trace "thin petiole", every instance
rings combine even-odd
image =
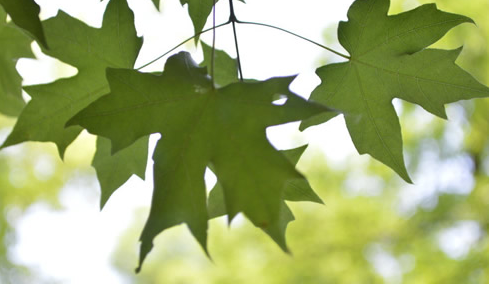
[[[216,32],[215,27],[216,29],[216,0],[213,0],[213,35],[212,44],[211,63],[211,68],[210,72],[212,83],[212,87],[214,90],[215,86],[215,71],[214,73],[215,65],[215,50],[216,36]]]
[[[292,32],[282,28],[275,26],[267,24],[254,22],[239,21],[235,21],[240,24],[244,24],[262,26],[278,30],[287,33],[304,40],[318,46],[335,54],[346,59],[351,60],[350,56],[343,54],[328,47],[312,40]]]
[[[147,63],[137,68],[135,68],[135,70],[139,70],[152,64],[170,53],[184,44],[189,41],[200,35],[212,30],[222,27],[231,23],[232,22],[228,21],[227,22],[217,25],[217,26],[206,29],[198,33],[197,33],[190,37],[186,39],[177,45],[161,55]]]
[[[236,29],[236,25],[234,25],[238,22],[239,24],[239,20],[237,19],[234,11],[233,0],[229,0],[230,10],[230,15],[229,20],[232,24],[234,38],[237,56],[237,61],[240,81],[243,81],[243,74],[241,64],[239,49],[237,34]]]
[[[240,81],[243,81],[243,74],[241,64],[239,49],[238,45],[236,29],[235,23],[233,20],[232,24],[234,37],[236,49],[237,57],[237,62],[238,66],[239,76]]]

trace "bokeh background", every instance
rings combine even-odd
[[[307,143],[311,144],[298,164],[326,205],[289,203],[297,219],[289,225],[287,236],[292,255],[285,254],[264,234],[243,218],[237,218],[229,228],[224,217],[210,222],[209,248],[213,261],[209,260],[184,226],[178,226],[160,235],[140,274],[134,274],[138,251],[138,238],[147,216],[151,190],[151,160],[148,169],[146,182],[133,178],[114,195],[101,213],[98,208],[99,188],[90,162],[94,149],[94,138],[85,132],[68,150],[65,161],[61,161],[54,146],[48,143],[27,143],[2,150],[0,156],[0,283],[367,283],[489,283],[489,98],[447,105],[448,121],[436,118],[417,106],[395,100],[396,110],[400,116],[405,146],[405,157],[415,185],[406,184],[387,167],[367,156],[359,156],[354,149],[340,117],[299,134],[296,123],[268,130],[269,138],[277,148],[289,148]],[[314,46],[278,32],[254,27],[237,27],[245,77],[262,79],[272,76],[301,73],[292,89],[306,98],[319,81],[314,75],[315,67],[341,60]],[[237,4],[237,14],[241,19],[278,25],[341,50],[336,38],[337,21],[346,19],[346,12],[351,1],[301,1],[249,0],[247,5]],[[474,19],[477,25],[464,24],[452,30],[433,47],[450,49],[465,46],[457,63],[483,83],[489,84],[489,0],[436,0],[439,9],[466,15]],[[138,33],[146,39],[137,65],[142,65],[192,34],[193,28],[184,8],[175,0],[162,1],[160,14],[147,1],[129,1],[136,14]],[[46,82],[75,74],[75,69],[42,55],[33,43],[37,60],[23,59],[17,65],[26,85]],[[94,26],[99,26],[106,2],[74,0],[58,1],[40,0],[43,18],[54,16],[59,8]],[[398,13],[432,1],[392,0],[391,13]],[[225,28],[218,32],[217,45],[234,56],[230,30]],[[15,122],[12,118],[0,117],[0,140],[5,139]],[[226,0],[217,5],[218,24],[228,17]],[[201,51],[190,42],[183,48],[192,51],[197,60],[202,58]],[[161,70],[164,60],[146,70]],[[209,172],[207,183],[212,187],[213,177]],[[211,38],[207,35],[202,38],[209,43]]]

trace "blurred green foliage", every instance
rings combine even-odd
[[[32,281],[42,283],[33,270],[13,262],[11,249],[17,241],[16,226],[17,222],[22,218],[32,204],[43,203],[54,209],[61,209],[58,195],[65,184],[76,171],[86,171],[88,168],[80,168],[80,162],[73,160],[64,163],[60,159],[54,145],[38,143],[30,143],[5,149],[0,152],[0,283],[28,283]],[[4,140],[6,134],[11,130],[14,120],[0,115],[0,134]]]

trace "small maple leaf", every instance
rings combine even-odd
[[[108,84],[105,77],[105,71],[106,67],[125,68],[132,68],[143,41],[137,37],[134,25],[134,17],[125,0],[113,0],[108,3],[101,29],[93,28],[78,20],[60,11],[57,16],[48,20],[43,23],[49,50],[44,50],[45,53],[77,68],[78,74],[70,78],[61,79],[49,84],[23,87],[32,98],[22,112],[14,128],[2,146],[5,147],[27,141],[53,141],[58,147],[59,152],[62,157],[66,148],[78,135],[82,131],[81,127],[65,127],[66,122],[79,111],[95,100],[108,92]]]
[[[427,4],[410,11],[388,17],[389,0],[357,0],[350,8],[348,14],[349,22],[340,22],[338,30],[339,41],[352,56],[348,62],[329,65],[319,68],[316,72],[323,82],[312,92],[311,99],[343,112],[350,135],[359,153],[367,153],[392,168],[406,181],[411,182],[403,160],[401,130],[398,118],[392,103],[393,98],[399,98],[418,105],[437,116],[446,118],[444,105],[455,101],[479,97],[488,97],[489,89],[478,82],[454,63],[461,50],[442,50],[425,48],[438,41],[447,31],[459,24],[473,22],[469,18],[459,15],[443,12],[437,9],[435,4]],[[327,113],[302,122],[301,129],[326,121],[334,117],[335,113]]]
[[[220,89],[214,89],[205,69],[197,66],[188,53],[183,52],[169,58],[161,76],[124,69],[107,69],[107,75],[111,92],[86,108],[69,121],[69,125],[78,124],[85,127],[90,132],[111,139],[114,152],[124,148],[140,137],[153,133],[161,133],[162,137],[157,145],[153,156],[154,164],[154,190],[149,218],[141,236],[141,264],[152,247],[152,238],[165,229],[185,222],[201,246],[206,249],[208,215],[207,211],[204,173],[207,166],[212,167],[223,190],[226,212],[231,220],[241,211],[257,226],[262,227],[273,237],[283,235],[280,222],[284,191],[288,182],[304,178],[287,159],[268,142],[265,131],[266,127],[303,119],[315,115],[328,109],[320,105],[308,102],[287,90],[294,77],[275,78],[262,82],[247,83],[243,82],[234,83]],[[273,101],[276,94],[287,96],[287,103],[274,106]]]
[[[49,49],[45,53],[78,68],[78,74],[72,77],[58,80],[53,83],[23,87],[32,99],[22,111],[16,124],[2,147],[10,146],[26,141],[51,141],[56,144],[61,158],[68,146],[78,135],[82,131],[82,127],[74,126],[65,128],[66,122],[82,109],[109,91],[108,83],[105,77],[105,69],[109,67],[132,68],[143,41],[137,36],[134,24],[134,17],[125,0],[111,0],[108,5],[104,17],[102,28],[94,28],[62,12],[55,17],[43,22]],[[113,192],[133,174],[143,177],[146,166],[147,152],[147,139],[142,139],[113,157],[110,152],[111,147],[110,142],[98,139],[97,150],[92,164],[96,169],[102,192],[101,201],[102,207]]]

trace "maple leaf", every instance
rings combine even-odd
[[[19,27],[25,30],[29,33],[43,45],[47,46],[46,40],[44,34],[42,26],[38,16],[40,11],[39,6],[32,0],[0,0],[0,5],[2,5],[7,13],[9,14],[15,24]]]
[[[405,167],[402,152],[402,141],[400,124],[392,103],[393,98],[399,98],[419,105],[436,116],[446,118],[444,104],[477,97],[488,97],[489,89],[478,82],[454,63],[461,50],[439,50],[425,48],[437,41],[450,29],[462,23],[472,22],[470,18],[440,11],[435,4],[427,4],[410,11],[388,17],[389,0],[358,0],[353,3],[348,12],[348,22],[340,22],[338,30],[339,41],[352,56],[348,62],[329,65],[319,68],[316,72],[323,82],[312,92],[311,99],[343,112],[347,127],[359,154],[367,153],[395,170],[404,180],[411,182]],[[326,121],[335,114],[325,114],[302,123],[301,129]]]
[[[241,211],[258,227],[275,230],[274,235],[281,235],[279,224],[282,197],[287,181],[304,178],[291,163],[267,141],[265,131],[266,127],[306,118],[327,110],[325,107],[306,101],[287,90],[294,77],[270,79],[264,82],[250,83],[238,82],[219,89],[214,89],[204,68],[199,68],[185,51],[169,58],[162,75],[144,74],[133,70],[117,69],[107,69],[107,76],[112,92],[93,103],[70,120],[69,125],[78,124],[83,126],[90,132],[111,139],[114,152],[124,148],[140,137],[153,133],[161,133],[162,137],[157,145],[153,156],[154,164],[154,190],[150,214],[142,235],[140,266],[151,248],[153,238],[165,229],[181,223],[186,223],[192,233],[206,251],[208,213],[207,212],[204,173],[207,166],[211,165],[223,189],[226,211],[231,221]],[[273,99],[278,93],[288,97],[284,105],[273,105]]]
[[[32,40],[14,25],[6,23],[6,14],[0,6],[0,39],[2,52],[0,54],[0,102],[0,112],[10,116],[17,116],[25,105],[25,103],[22,97],[22,79],[17,72],[16,67],[17,60],[22,57],[33,57],[33,56],[30,46]]]
[[[5,147],[27,141],[53,141],[58,147],[59,152],[62,157],[66,148],[78,135],[83,128],[77,126],[65,128],[66,122],[79,111],[98,98],[109,91],[108,83],[105,77],[105,71],[106,67],[132,68],[142,43],[141,39],[137,37],[134,22],[133,14],[124,0],[111,0],[104,15],[103,25],[101,29],[93,28],[80,21],[60,11],[56,17],[43,22],[49,50],[44,50],[45,53],[78,68],[78,74],[72,78],[61,79],[49,84],[30,86],[24,88],[32,98],[22,112],[12,132],[1,147]]]

